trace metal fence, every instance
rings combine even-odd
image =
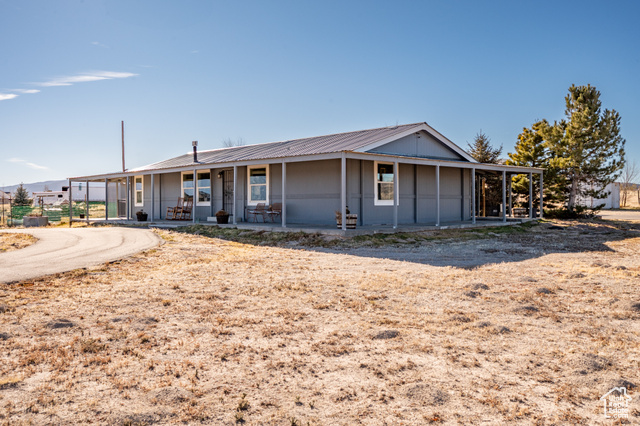
[[[23,225],[23,216],[47,216],[50,223],[68,222],[69,218],[69,203],[56,206],[52,205],[36,206],[21,206],[15,205],[7,200],[5,203],[0,202],[0,225],[5,226],[18,226]],[[94,202],[90,200],[88,208],[89,218],[96,219],[105,218],[105,203],[98,201]],[[73,219],[87,218],[87,204],[83,201],[73,201]],[[108,202],[108,213],[110,218],[117,217],[118,213],[118,202]]]

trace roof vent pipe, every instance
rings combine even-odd
[[[193,162],[196,163],[198,162],[197,157],[197,151],[198,141],[194,141],[192,142],[193,150]]]

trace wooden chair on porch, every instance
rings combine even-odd
[[[174,207],[167,207],[166,217],[165,215],[166,220],[174,220],[178,219],[179,216],[181,211],[184,206],[184,200],[182,197],[178,198],[177,205]]]
[[[193,197],[190,198],[184,201],[184,204],[179,213],[179,219],[184,220],[191,220],[192,218],[193,202]]]
[[[248,219],[251,219],[252,216],[254,220],[254,222],[257,222],[257,217],[260,216],[263,218],[263,223],[265,220],[267,210],[265,204],[266,203],[259,203],[254,208],[247,209]]]
[[[275,221],[276,218],[281,216],[282,212],[282,203],[273,203],[270,207],[266,212],[266,215],[270,218],[272,222],[276,222]]]

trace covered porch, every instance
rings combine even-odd
[[[105,186],[105,209],[98,219],[87,210],[83,218],[75,217],[71,208],[69,221],[136,223],[135,212],[144,208],[150,223],[166,226],[180,226],[187,222],[166,220],[166,208],[176,204],[178,197],[196,197],[190,223],[206,223],[213,218],[218,208],[229,209],[230,226],[288,230],[309,229],[335,229],[334,211],[346,217],[348,208],[358,216],[357,229],[364,230],[443,229],[451,226],[484,225],[486,221],[478,203],[481,198],[482,176],[488,174],[499,177],[501,188],[501,208],[498,216],[491,217],[490,222],[508,224],[515,218],[512,201],[511,176],[522,173],[529,176],[529,204],[525,218],[534,220],[536,207],[533,203],[533,174],[539,174],[542,183],[543,170],[531,168],[356,152],[338,152],[334,153],[272,159],[205,164],[195,161],[190,166],[156,169],[150,167],[105,175],[70,178],[68,183],[84,181],[88,188],[95,181]],[[250,201],[256,188],[258,196],[262,195],[267,204],[282,204],[277,223],[248,223],[247,210],[256,205]],[[540,218],[542,210],[543,189],[540,184]],[[383,203],[377,203],[383,191],[387,196]],[[346,220],[342,223],[341,231],[348,232]],[[383,176],[379,164],[387,165]],[[320,189],[316,189],[318,180],[324,181]],[[322,220],[316,213],[322,209]]]

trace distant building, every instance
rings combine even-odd
[[[589,208],[593,208],[598,206],[604,204],[603,209],[620,209],[620,201],[621,183],[615,182],[606,186],[605,190],[609,192],[609,194],[606,198],[598,199],[591,197],[577,197],[577,204],[585,206]]]

